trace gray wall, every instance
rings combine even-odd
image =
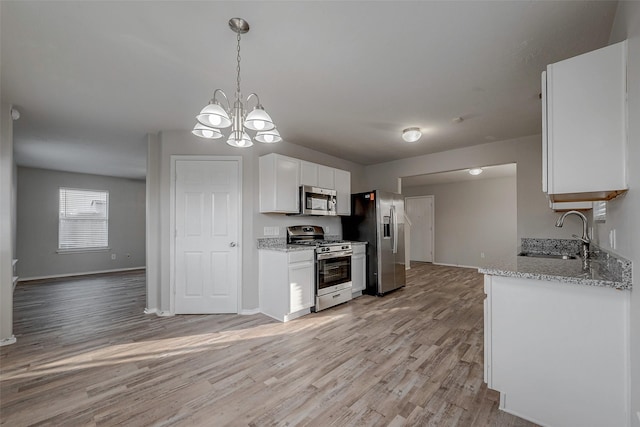
[[[511,177],[487,179],[405,188],[403,190],[403,196],[433,195],[435,216],[434,245],[434,263],[464,266],[479,266],[487,262],[496,261],[515,254],[517,247],[517,213],[516,176]],[[481,259],[481,251],[486,256]]]
[[[13,150],[13,124],[10,113],[10,105],[3,103],[0,107],[0,228],[0,343],[9,343],[13,338],[13,301],[12,260],[15,256],[13,251],[14,243],[14,216],[15,208],[13,203],[15,184]]]
[[[276,214],[259,214],[259,202],[258,161],[260,156],[273,152],[312,162],[351,171],[352,191],[365,190],[364,166],[283,141],[276,144],[263,144],[257,143],[249,149],[243,150],[231,147],[221,141],[209,141],[193,136],[189,131],[164,131],[157,136],[150,136],[148,151],[148,172],[147,181],[150,206],[157,206],[157,210],[150,210],[147,222],[158,237],[158,245],[150,249],[147,257],[148,281],[148,311],[170,312],[170,196],[171,182],[170,171],[172,155],[228,156],[242,156],[242,203],[243,207],[242,222],[242,239],[240,243],[242,250],[242,297],[240,310],[247,311],[259,308],[258,277],[258,256],[256,246],[256,239],[263,236],[263,227],[268,226],[280,226],[280,234],[284,237],[284,227],[288,225],[301,224],[321,225],[330,229],[330,233],[341,235],[340,218],[294,217]]]
[[[464,169],[474,167],[513,163],[517,163],[517,238],[527,237],[570,238],[572,234],[581,234],[581,224],[577,221],[567,222],[563,228],[556,228],[554,225],[558,215],[550,209],[546,198],[541,189],[541,157],[541,135],[531,136],[479,145],[379,164],[366,167],[367,181],[370,187],[384,189],[398,192],[399,178],[403,177]]]
[[[610,42],[615,43],[628,38],[628,65],[627,76],[628,98],[628,152],[629,190],[627,194],[609,202],[606,223],[596,225],[595,233],[600,245],[633,261],[633,290],[631,294],[630,326],[631,348],[631,426],[640,427],[640,119],[640,2],[626,2],[619,3]],[[609,230],[616,230],[617,244],[615,250],[609,246]]]
[[[17,228],[18,273],[22,279],[65,275],[141,267],[145,267],[145,181],[20,167],[18,169]],[[109,251],[69,253],[57,254],[58,240],[59,187],[104,190],[109,191]],[[111,260],[111,254],[116,254],[116,260]]]

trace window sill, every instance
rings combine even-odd
[[[67,249],[58,249],[56,252],[59,254],[69,254],[86,253],[103,252],[107,252],[111,251],[111,248],[107,247],[105,248],[89,248]]]

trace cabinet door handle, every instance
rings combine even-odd
[[[338,294],[335,294],[334,293],[333,298],[336,298],[340,296],[339,292]]]
[[[236,242],[232,242],[228,245],[231,247],[235,247],[237,246]]]

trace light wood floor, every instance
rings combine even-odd
[[[160,318],[142,313],[145,303],[145,277],[141,272],[96,276],[18,285],[15,292],[14,331],[18,343],[0,348],[0,423],[9,426],[42,425],[68,426],[83,425],[189,425],[220,426],[224,425],[395,426],[530,426],[534,425],[498,410],[498,393],[487,389],[483,381],[483,301],[482,278],[475,270],[418,264],[409,271],[408,286],[384,297],[363,296],[351,302],[283,324],[261,315],[195,315]]]

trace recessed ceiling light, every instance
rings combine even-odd
[[[412,128],[407,128],[403,130],[402,134],[402,138],[407,142],[414,142],[421,138],[422,133],[418,127],[410,127]]]
[[[475,176],[480,174],[484,171],[483,170],[482,168],[471,168],[473,169],[469,169],[468,173]]]

